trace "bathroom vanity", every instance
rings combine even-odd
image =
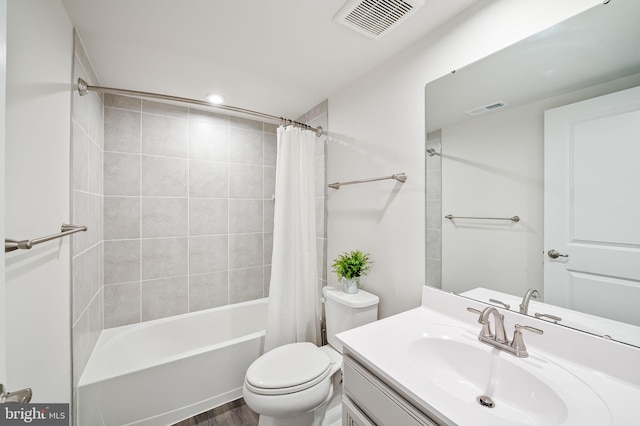
[[[338,335],[344,346],[343,425],[387,425],[392,426],[437,425],[504,426],[523,425],[609,425],[624,426],[637,423],[640,412],[637,403],[640,399],[640,349],[505,310],[468,300],[425,286],[420,307]],[[517,327],[521,332],[523,351],[508,352],[504,344],[491,341],[501,333],[491,333],[479,322],[480,312],[484,322],[497,332],[503,324],[508,347]],[[478,340],[484,332],[486,342]]]

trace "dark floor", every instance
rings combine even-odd
[[[216,426],[220,425],[231,426],[257,426],[258,422],[259,416],[250,409],[241,398],[190,418],[175,424],[174,426]]]

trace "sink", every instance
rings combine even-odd
[[[407,346],[409,366],[422,380],[423,386],[436,388],[431,392],[440,401],[429,401],[435,406],[441,407],[445,405],[467,409],[462,410],[469,419],[469,424],[512,425],[538,425],[589,424],[606,425],[611,424],[611,416],[605,403],[589,386],[560,366],[536,354],[531,354],[529,358],[519,358],[478,341],[477,332],[448,326],[433,326]]]

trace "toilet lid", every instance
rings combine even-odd
[[[316,346],[307,342],[284,345],[267,352],[256,360],[248,369],[246,375],[246,382],[254,388],[269,390],[297,387],[308,382],[309,386],[301,386],[305,388],[314,385],[318,380],[327,376],[331,366],[330,358]]]

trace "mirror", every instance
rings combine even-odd
[[[599,335],[609,335],[622,342],[640,346],[640,311],[630,320],[624,321],[576,306],[552,306],[545,302],[545,288],[553,284],[544,282],[545,245],[544,200],[544,111],[640,86],[640,26],[636,23],[640,12],[640,2],[633,0],[613,0],[606,4],[599,5],[544,31],[426,85],[425,91],[427,140],[426,174],[427,284],[487,303],[508,303],[511,310],[519,311],[519,305],[528,289],[536,289],[542,297],[531,300],[530,316],[537,312],[545,320]],[[622,301],[594,291],[590,305],[609,304],[612,312]],[[616,151],[607,149],[603,140],[602,156],[614,156]],[[627,247],[640,253],[640,243]],[[598,173],[599,164],[593,164],[593,173]],[[461,216],[447,220],[446,215]],[[518,215],[519,221],[509,220]],[[631,304],[638,306],[640,299]],[[636,277],[635,286],[640,287]]]

